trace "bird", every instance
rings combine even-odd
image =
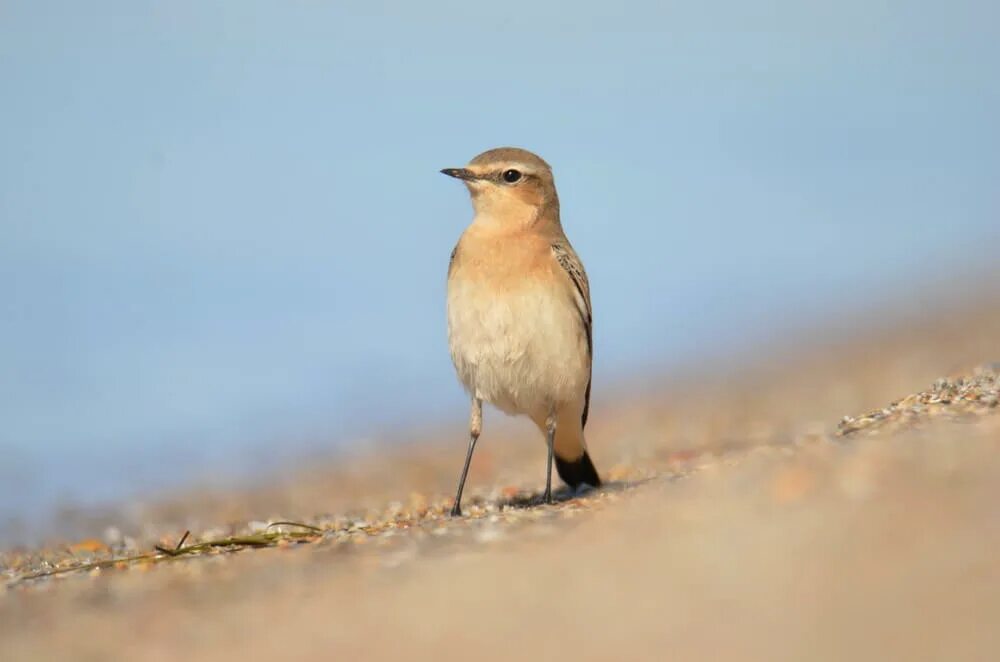
[[[584,267],[562,229],[558,196],[551,167],[544,159],[522,148],[501,147],[482,152],[461,168],[445,168],[439,172],[462,181],[470,194],[474,215],[451,254],[447,279],[447,313],[449,350],[458,377],[470,397],[469,444],[450,515],[461,516],[461,498],[476,444],[482,431],[482,402],[488,402],[506,414],[528,416],[543,434],[547,445],[546,485],[542,502],[552,504],[552,461],[561,479],[572,489],[602,486],[583,437],[590,404],[593,349],[593,321],[589,283]]]

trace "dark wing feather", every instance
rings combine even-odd
[[[448,270],[448,274],[450,278],[450,276],[455,262],[456,256],[458,252],[460,242],[455,245],[450,255]]]

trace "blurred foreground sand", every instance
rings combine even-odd
[[[328,532],[307,543],[143,564],[16,584],[0,594],[0,660],[335,659],[451,658],[626,659],[993,660],[1000,649],[1000,410],[993,401],[954,402],[948,385],[903,403],[914,425],[855,418],[856,433],[838,436],[838,422],[929,388],[937,377],[972,375],[974,365],[1000,360],[1000,296],[903,317],[897,325],[863,337],[828,339],[736,368],[640,387],[595,409],[587,435],[597,465],[612,480],[607,488],[548,507],[521,504],[542,485],[543,448],[536,437],[503,439],[487,430],[472,472],[469,516],[456,522],[443,516],[465,446],[462,437],[407,446],[308,471],[272,487],[166,499],[117,520],[130,544],[146,550],[157,540],[175,542],[186,527],[198,540],[244,529],[248,520],[292,519],[318,524]],[[41,560],[34,551],[0,557],[11,580]]]

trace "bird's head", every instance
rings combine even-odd
[[[440,171],[444,174],[462,180],[469,189],[477,217],[482,217],[505,224],[530,224],[544,217],[558,221],[558,199],[550,166],[541,158],[527,150],[506,147],[489,150],[473,158],[467,166],[462,168],[447,168]]]

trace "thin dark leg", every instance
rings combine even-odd
[[[548,449],[546,479],[546,486],[543,498],[545,504],[553,504],[551,484],[554,453],[554,443],[556,428],[556,424],[554,414],[547,419],[547,443]]]
[[[473,398],[470,417],[470,440],[465,461],[450,516],[457,517],[462,515],[461,508],[461,498],[474,451],[477,441],[481,431],[482,420],[481,409],[481,399]]]
[[[479,436],[473,435],[470,438],[467,454],[454,501],[453,507],[451,511],[451,516],[457,517],[462,515],[461,508],[461,500],[464,487],[476,443]]]

